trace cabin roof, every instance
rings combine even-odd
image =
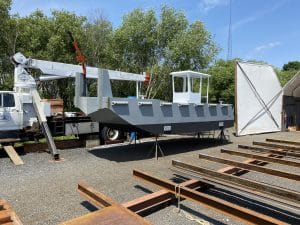
[[[182,71],[172,72],[171,75],[174,76],[185,76],[189,75],[191,77],[210,77],[211,75],[203,73],[193,71],[189,70],[185,70],[187,71]]]

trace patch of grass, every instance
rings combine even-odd
[[[46,143],[46,139],[44,138],[40,138],[38,142],[33,141],[29,141],[21,142],[14,143],[14,147],[21,147],[25,144],[43,143]],[[69,135],[65,136],[60,136],[54,137],[54,140],[57,141],[72,140],[79,139],[74,135]],[[0,143],[0,149],[4,148],[3,147],[2,143],[1,145]]]

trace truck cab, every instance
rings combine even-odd
[[[6,91],[1,91],[0,94],[0,132],[4,131],[19,130],[23,128],[23,112],[22,108],[21,103],[19,100],[18,95],[16,92]]]

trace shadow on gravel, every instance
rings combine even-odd
[[[82,201],[80,204],[88,210],[92,212],[96,211],[99,209],[87,201]]]
[[[9,157],[3,148],[4,147],[0,147],[0,158],[9,158]],[[21,156],[26,154],[23,148],[24,147],[15,147],[16,152],[20,155],[21,155]]]
[[[144,187],[140,185],[135,185],[134,188],[138,189],[148,194],[153,193],[151,190]]]
[[[208,189],[205,193],[209,194],[227,201],[238,205],[269,216],[291,224],[300,224],[300,215],[295,212],[289,211],[282,208],[281,208],[274,203],[269,202],[271,203],[270,204],[253,199],[250,196],[248,197],[229,190],[226,190],[222,188],[214,187],[215,188]]]
[[[203,214],[198,211],[192,209],[188,207],[183,204],[182,205],[181,203],[180,208],[194,217],[196,218],[194,219],[204,220],[210,223],[210,224],[219,225],[227,225],[224,223],[219,221],[214,219],[215,218],[209,217]]]
[[[141,143],[119,146],[115,146],[104,148],[90,150],[89,152],[97,157],[103,158],[109,160],[119,162],[123,162],[141,160],[147,159],[154,158],[155,150],[155,141],[151,142]],[[199,139],[191,137],[192,138],[187,138],[168,140],[162,140],[158,142],[166,157],[167,156],[174,155],[203,149],[211,147],[220,146],[230,143],[228,142],[222,142],[216,139]],[[161,157],[160,152],[159,153],[159,157]]]
[[[280,207],[280,202],[278,206],[277,204],[272,202],[268,203],[262,202],[256,199],[251,198],[251,193],[247,196],[243,195],[243,193],[237,193],[237,191],[233,191],[212,185],[213,186],[206,186],[209,188],[204,188],[201,192],[211,195],[232,203],[252,210],[256,212],[259,212],[263,214],[283,221],[289,224],[300,224],[300,215],[296,213],[298,209],[294,209],[294,212]],[[173,176],[170,180],[176,183],[181,183],[190,179],[186,177],[179,174],[174,174],[174,178]]]

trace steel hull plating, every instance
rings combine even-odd
[[[154,134],[170,133],[174,134],[198,132],[220,129],[221,126],[225,128],[233,126],[233,111],[231,105],[209,104],[186,104],[182,105],[177,103],[169,103],[167,104],[158,100],[145,100],[113,98],[107,104],[107,108],[100,109],[89,114],[89,115],[94,121],[98,121],[107,126],[130,131],[145,131]]]

